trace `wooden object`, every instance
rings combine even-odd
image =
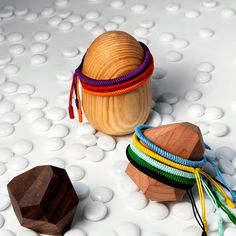
[[[108,97],[96,96],[84,93],[82,89],[82,101],[84,113],[91,124],[98,130],[111,135],[125,135],[133,132],[135,127],[139,124],[144,123],[148,117],[151,106],[151,88],[150,79],[146,83],[135,90],[121,95]],[[124,32],[116,31],[110,31],[112,32],[107,32],[98,37],[90,46],[85,57],[82,72],[88,76],[98,80],[107,79],[112,79],[121,76],[130,72],[139,66],[143,62],[144,52],[139,42],[130,35]]]
[[[51,166],[38,166],[14,178],[8,185],[8,190],[15,213],[21,225],[40,233],[45,234],[62,236],[70,227],[79,201],[68,175],[64,169]]]
[[[166,125],[154,128],[146,129],[143,134],[150,140],[161,148],[169,152],[182,157],[182,158],[192,160],[200,160],[204,152],[204,144],[200,130],[198,127],[190,123],[178,123],[174,124]],[[126,172],[145,194],[149,199],[160,202],[179,201],[184,197],[185,191],[181,189],[177,189],[164,184],[144,174],[137,169],[131,164],[129,163]]]

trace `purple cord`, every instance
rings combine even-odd
[[[142,64],[138,67],[129,73],[125,75],[118,77],[114,79],[104,80],[96,80],[89,77],[88,77],[82,73],[82,70],[85,54],[80,65],[79,66],[75,71],[75,75],[79,77],[80,80],[88,84],[98,86],[107,86],[121,83],[132,79],[136,77],[144,71],[145,71],[151,62],[151,58],[152,58],[151,54],[148,48],[144,43],[140,42],[139,42],[144,50],[144,54],[145,54]]]

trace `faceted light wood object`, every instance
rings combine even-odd
[[[148,117],[151,106],[151,88],[150,79],[146,83],[135,90],[121,95],[107,97],[97,96],[84,93],[82,88],[82,101],[84,113],[89,121],[96,129],[108,134],[115,135],[125,135],[133,132],[135,127],[139,124],[144,123]],[[143,62],[144,54],[143,49],[138,41],[130,35],[124,32],[116,31],[110,31],[112,32],[107,32],[98,37],[90,46],[85,57],[82,72],[89,77],[99,80],[108,80],[127,74],[139,66]]]
[[[8,185],[8,190],[15,213],[21,225],[25,227],[33,230],[39,233],[53,235],[61,236],[70,228],[79,200],[70,180],[65,170],[63,169],[51,166],[38,166],[14,178]]]
[[[190,123],[179,123],[175,124],[166,125],[154,128],[146,129],[143,134],[150,140],[161,148],[169,152],[182,157],[182,158],[192,160],[200,160],[204,152],[204,144],[200,129],[196,126]],[[131,164],[129,163],[126,172],[145,194],[149,199],[160,202],[178,201],[182,200],[186,190],[178,189],[174,188],[160,182],[146,175],[137,169]]]

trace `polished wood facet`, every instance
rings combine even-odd
[[[176,155],[180,156],[185,159],[194,160],[200,160],[204,152],[204,144],[200,129],[196,126],[190,123],[179,123],[161,126],[159,127],[147,129],[144,132],[144,134],[147,138],[160,147],[165,150]],[[153,179],[141,172],[131,164],[129,163],[126,172],[145,194],[149,199],[160,202],[179,201],[184,197],[185,191],[180,189],[176,189]]]
[[[98,96],[87,94],[82,90],[82,101],[84,113],[91,124],[98,130],[111,135],[125,135],[133,132],[135,127],[136,126],[145,122],[149,114],[151,106],[151,88],[150,79],[146,83],[133,91],[121,95],[106,97]],[[112,32],[107,32],[98,37],[90,46],[86,54],[82,71],[85,75],[98,80],[108,80],[127,74],[139,66],[143,62],[144,52],[139,42],[129,34],[119,31],[110,31]]]
[[[8,185],[8,190],[15,213],[21,225],[40,233],[44,234],[61,236],[70,228],[79,200],[70,180],[65,170],[57,167],[49,166],[38,166],[22,174],[17,176],[10,181]]]

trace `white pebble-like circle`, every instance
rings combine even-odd
[[[159,36],[159,41],[164,42],[168,42],[168,43],[173,41],[175,39],[175,35],[171,33],[167,32],[163,32],[165,33],[161,33]]]
[[[128,163],[127,161],[123,160],[119,160],[115,162],[114,162],[112,166],[112,170],[115,175],[120,176],[124,176],[126,175],[125,171],[127,167]]]
[[[43,64],[47,62],[47,56],[41,54],[37,54],[32,56],[31,55],[30,61],[32,65],[39,65]]]
[[[203,6],[207,8],[213,8],[217,6],[217,1],[209,0],[206,0],[202,1]]]
[[[86,146],[82,144],[78,143],[74,143],[70,145],[69,145],[66,151],[66,157],[69,159],[76,159],[80,160],[84,158],[85,156],[85,154]]]
[[[184,39],[176,38],[175,40],[174,38],[173,45],[174,47],[179,48],[184,48],[188,47],[189,43],[190,42]]]
[[[21,44],[16,44],[9,46],[9,49],[8,50],[11,55],[16,56],[23,54],[25,50],[25,46]]]
[[[42,109],[46,107],[48,103],[46,99],[41,97],[32,97],[29,103],[29,108],[37,108],[41,109],[40,108]]]
[[[236,14],[234,9],[230,8],[226,8],[222,9],[220,13],[222,17],[226,18],[230,18],[234,16],[236,15],[234,14]]]
[[[130,222],[124,222],[120,224],[115,228],[119,236],[139,236],[141,235],[141,231],[139,226],[134,223]]]
[[[133,5],[132,4],[131,8],[130,8],[132,12],[137,13],[141,13],[146,10],[147,6],[146,4],[138,3]]]
[[[209,120],[217,120],[223,117],[224,116],[224,112],[221,108],[217,107],[207,107],[205,111],[205,117]]]
[[[59,121],[65,118],[66,114],[66,112],[64,108],[58,107],[54,107],[50,109],[51,110],[46,111],[46,117],[51,120],[54,121]]]
[[[99,201],[105,203],[111,201],[113,197],[113,191],[110,189],[106,187],[97,187],[93,189],[90,194],[92,200],[95,201]]]
[[[153,220],[159,221],[165,219],[169,214],[169,210],[167,206],[165,204],[161,203],[154,202],[150,202],[146,209],[145,208],[146,212],[146,213],[148,216],[149,217]]]
[[[8,94],[15,93],[17,90],[19,86],[19,84],[11,81],[6,81],[0,86],[2,87],[0,87],[3,92]]]
[[[29,122],[32,122],[38,119],[43,117],[44,116],[44,112],[40,109],[36,108],[34,108],[30,110],[26,113],[26,117]],[[50,128],[50,125],[49,126]]]
[[[104,152],[100,147],[96,146],[90,146],[92,147],[88,147],[85,151],[85,155],[88,160],[93,162],[97,162],[101,161],[104,157]]]
[[[163,102],[160,102],[156,103],[154,110],[155,109],[158,113],[163,114],[168,114],[168,115],[172,113],[173,112],[173,108],[169,103]]]
[[[23,93],[17,93],[19,94],[15,95],[14,100],[15,104],[20,105],[24,105],[28,104],[31,98],[29,94]]]
[[[48,21],[48,25],[52,27],[56,27],[61,23],[63,19],[61,17],[57,16],[52,16]]]
[[[4,226],[5,221],[4,217],[0,214],[0,228],[2,228],[3,224]]]
[[[6,122],[2,122],[1,124],[0,122],[0,137],[6,137],[12,135],[15,130],[14,126],[11,124]]]
[[[67,172],[69,176],[72,181],[78,181],[84,178],[85,174],[85,170],[81,167],[77,165],[70,165],[72,166],[68,166],[66,169]]]
[[[214,123],[210,124],[209,130],[211,134],[217,137],[221,137],[226,135],[227,133],[228,135],[229,130],[227,126],[228,125],[226,125],[223,123]]]
[[[35,92],[36,89],[33,85],[29,84],[21,84],[18,89],[18,92],[21,93],[25,93],[31,95]]]
[[[11,149],[7,148],[0,148],[0,162],[6,163],[7,162],[14,156],[14,154]]]
[[[87,220],[92,221],[99,221],[103,219],[104,219],[108,212],[107,206],[102,203],[102,202],[95,201],[91,201],[87,203],[84,209],[84,216]]]
[[[233,175],[235,173],[235,169],[233,165],[232,166],[232,162],[227,159],[220,158],[219,161],[219,169],[224,173],[229,175]]]
[[[200,71],[202,72],[198,72],[195,77],[195,81],[198,83],[208,83],[212,78],[211,74],[207,73],[208,72],[204,72]]]
[[[189,220],[193,218],[194,217],[191,203],[187,202],[186,202],[182,201],[184,202],[179,202],[174,204],[172,208],[172,212],[171,210],[173,216],[178,220],[178,219],[185,220]]]
[[[7,40],[11,43],[13,43],[18,42],[23,40],[24,36],[22,33],[16,32],[11,32],[13,33],[9,33],[7,36]]]
[[[110,2],[110,6],[113,8],[120,8],[124,6],[125,4],[126,3],[122,0],[114,0]]]
[[[142,192],[133,192],[131,193],[130,193],[126,199],[126,202],[128,206],[134,209],[139,210],[143,209],[147,206],[148,202],[147,198],[146,197]]]
[[[87,198],[89,194],[90,191],[88,186],[85,184],[81,182],[75,182],[77,181],[73,182],[73,186],[79,199],[82,199],[80,200]]]
[[[169,3],[165,6],[165,10],[169,12],[176,12],[180,10],[181,9],[181,5],[180,5],[177,3]]]
[[[68,21],[64,21],[60,23],[59,23],[58,27],[59,31],[64,32],[70,31],[73,27],[73,23],[72,23]]]
[[[15,154],[20,155],[25,155],[29,153],[33,150],[33,143],[28,140],[22,139],[23,140],[19,140],[13,144],[12,149]]]
[[[15,157],[11,159],[8,163],[8,168],[14,171],[21,171],[25,169],[29,164],[29,161],[25,158],[21,156],[15,156]]]
[[[197,122],[194,124],[197,125],[199,127],[202,134],[203,135],[205,135],[209,133],[209,129],[210,125],[208,123],[201,121]]]
[[[205,107],[203,105],[199,104],[193,104],[189,106],[187,112],[190,117],[200,117],[204,115],[205,113]]]
[[[0,235],[3,236],[16,236],[16,235],[13,231],[6,229],[0,229]]]
[[[5,173],[7,169],[4,163],[0,162],[0,176],[4,174]]]
[[[212,64],[208,62],[202,62],[198,65],[197,69],[198,71],[210,73],[211,72],[215,69],[215,66]]]
[[[10,206],[10,199],[6,194],[0,193],[0,211],[2,211],[6,209]]]
[[[215,32],[211,29],[207,28],[202,28],[199,32],[199,36],[202,38],[212,38],[210,37],[214,36]]]
[[[187,90],[184,97],[186,98],[184,99],[190,102],[196,101],[200,99],[202,96],[202,92],[198,90],[194,89],[189,89],[191,90]]]
[[[30,114],[34,117],[33,118],[31,117],[28,119],[33,120],[32,125],[33,129],[36,131],[40,132],[44,132],[48,130],[52,126],[52,122],[50,120],[43,117],[38,118],[34,120],[34,119],[36,116],[40,116],[43,114],[39,112],[41,111],[36,110],[38,111],[34,111],[33,115],[32,113]]]
[[[231,148],[227,146],[222,146],[220,147],[215,150],[215,154],[218,159],[227,159],[231,161],[233,161],[236,157],[236,152]]]
[[[79,53],[79,51],[77,47],[69,46],[71,47],[64,48],[62,52],[62,55],[66,58],[71,58],[76,57]]]
[[[189,10],[185,12],[185,17],[188,18],[196,18],[200,16],[201,14],[201,12],[197,10]]]
[[[64,169],[66,164],[64,160],[60,158],[56,157],[54,158],[52,158],[47,161],[48,164],[54,166],[61,168],[63,168]]]
[[[165,54],[165,59],[169,62],[176,62],[180,61],[183,57],[183,54],[179,53],[181,52],[174,51],[170,51]]]
[[[67,70],[63,69],[64,70],[59,70],[56,75],[57,79],[61,81],[67,81],[71,80],[72,76],[73,76],[73,72],[71,70]]]
[[[45,31],[41,31],[37,32],[34,36],[34,40],[38,42],[46,41],[50,39],[51,35],[49,32]]]
[[[47,49],[47,44],[45,43],[40,42],[37,42],[33,43],[30,47],[30,49],[31,53],[35,54],[45,52]]]
[[[83,231],[77,228],[75,229],[71,229],[67,231],[64,235],[65,236],[87,236],[87,234]]]
[[[97,143],[97,139],[95,135],[91,134],[82,134],[84,135],[80,135],[77,140],[78,140],[78,142],[86,146],[93,146]]]
[[[63,138],[67,136],[70,132],[70,130],[66,125],[60,124],[55,124],[50,128],[49,132],[49,136],[52,137],[58,137]]]
[[[45,146],[46,150],[51,151],[57,151],[63,148],[65,144],[63,140],[64,139],[62,139],[58,137],[50,137],[52,138],[48,138],[45,142]]]
[[[99,147],[104,150],[106,151],[110,151],[114,149],[116,145],[116,142],[114,138],[110,136],[106,135],[99,137],[97,141],[97,143],[98,147]]]
[[[13,103],[9,101],[3,101],[1,102],[0,103],[0,114],[2,114],[13,111],[15,107],[14,103]]]

